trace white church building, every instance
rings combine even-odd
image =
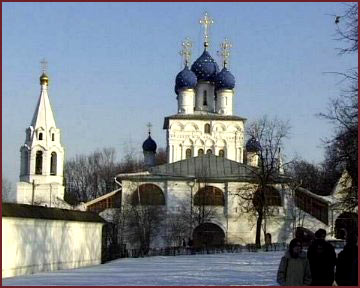
[[[229,50],[232,46],[226,39],[221,45],[221,55],[223,59],[220,67],[208,51],[208,29],[213,20],[206,14],[199,22],[205,26],[204,51],[192,64],[190,63],[191,43],[187,40],[182,43],[183,49],[181,53],[184,58],[184,69],[177,74],[175,81],[175,90],[177,102],[177,114],[165,117],[163,128],[166,132],[167,164],[155,166],[155,156],[157,145],[150,135],[143,144],[144,158],[148,170],[137,173],[122,174],[116,175],[116,181],[121,183],[123,206],[128,202],[137,205],[158,205],[159,209],[164,209],[169,220],[184,212],[185,204],[193,214],[203,206],[211,214],[196,223],[191,221],[189,230],[182,236],[192,238],[195,246],[254,243],[256,230],[256,217],[244,208],[246,204],[241,199],[242,192],[257,185],[253,171],[258,165],[258,153],[261,145],[253,138],[245,142],[245,118],[235,115],[233,109],[236,100],[235,79],[228,67]],[[293,237],[294,227],[301,226],[313,231],[323,227],[332,235],[335,219],[338,214],[334,208],[334,198],[318,196],[304,189],[293,191],[288,187],[289,180],[284,174],[279,160],[278,176],[267,192],[266,199],[273,215],[263,223],[263,229],[266,225],[266,234],[272,242],[287,242]],[[167,246],[168,232],[165,227],[160,237],[153,241],[153,247]],[[136,247],[136,243],[128,241],[129,247]],[[263,244],[265,240],[265,233],[261,233]]]
[[[204,51],[192,64],[190,63],[191,43],[187,40],[183,42],[184,69],[177,74],[175,81],[175,91],[177,102],[177,114],[165,117],[163,127],[166,132],[167,164],[155,166],[156,142],[149,136],[142,145],[146,170],[142,172],[113,175],[120,188],[76,208],[99,212],[107,208],[114,207],[113,203],[120,203],[123,207],[129,201],[137,205],[154,205],[165,212],[164,222],[181,214],[185,206],[192,216],[202,209],[203,217],[206,209],[208,215],[197,222],[190,221],[188,229],[183,237],[192,238],[195,245],[213,245],[254,243],[256,226],[256,219],[246,211],[244,204],[239,197],[244,190],[255,186],[253,170],[258,166],[258,153],[260,146],[256,139],[252,138],[245,141],[245,118],[235,115],[233,109],[236,100],[235,79],[228,67],[230,44],[226,39],[221,45],[222,61],[220,67],[209,52],[208,29],[213,20],[206,14],[200,22],[205,26],[204,41]],[[64,149],[60,140],[60,131],[56,125],[48,94],[48,76],[44,72],[40,78],[40,96],[30,125],[26,130],[25,141],[20,150],[21,159],[20,180],[17,184],[17,191],[12,196],[11,202],[69,209],[75,209],[64,201]],[[336,209],[336,196],[319,196],[304,189],[298,189],[296,193],[288,187],[289,180],[282,172],[281,161],[279,161],[278,173],[265,198],[272,210],[272,217],[263,223],[272,242],[287,242],[293,235],[294,227],[301,226],[313,231],[319,228],[325,228],[333,236],[336,217],[342,212]],[[167,245],[168,232],[165,228],[151,244],[153,248]],[[128,240],[127,247],[136,247],[137,243]],[[262,243],[265,237],[262,232]]]

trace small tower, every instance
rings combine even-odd
[[[56,126],[54,116],[48,94],[48,89],[49,79],[46,72],[46,68],[47,62],[42,60],[43,72],[40,78],[40,96],[30,125],[26,130],[25,144],[20,147],[21,158],[20,165],[20,182],[18,182],[15,202],[37,205],[45,205],[49,207],[57,206],[54,203],[59,200],[63,201],[64,196],[63,175],[64,149],[60,141],[60,130]]]
[[[194,103],[195,91],[194,89],[197,83],[197,79],[195,74],[190,70],[188,66],[190,61],[192,43],[187,37],[182,43],[183,48],[180,52],[184,59],[184,63],[185,67],[176,77],[175,91],[177,95],[178,105],[178,114],[193,114],[194,110]]]
[[[221,42],[221,50],[218,52],[223,59],[223,69],[216,75],[215,84],[215,97],[216,101],[215,112],[219,114],[228,115],[233,115],[233,101],[235,82],[235,78],[228,69],[228,61],[230,54],[230,49],[232,46],[230,42],[226,38],[222,44]]]
[[[150,167],[155,166],[156,162],[155,158],[157,146],[156,142],[151,138],[151,123],[149,123],[148,126],[149,131],[148,132],[149,136],[148,137],[143,143],[142,148],[143,148],[144,160],[145,167]]]
[[[247,156],[246,154],[247,160],[247,165],[255,167],[258,167],[259,165],[259,156],[258,154],[261,149],[261,146],[258,140],[257,140],[253,137],[252,137],[247,141],[246,146],[246,150]]]

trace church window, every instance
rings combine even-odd
[[[43,140],[43,133],[39,133],[39,140]]]
[[[151,184],[143,184],[133,191],[131,201],[132,205],[165,205],[165,199],[164,195],[162,191],[157,185]]]
[[[23,153],[22,158],[23,156],[22,160],[21,167],[21,175],[27,175],[29,172],[29,154],[27,150],[24,150]]]
[[[224,195],[222,191],[218,188],[213,186],[206,186],[202,188],[195,194],[194,199],[194,205],[200,206],[204,205],[215,206],[224,206]]]
[[[56,134],[52,133],[52,141],[55,141],[55,135]]]
[[[186,159],[187,159],[191,158],[192,154],[192,153],[191,149],[186,149]]]
[[[200,156],[204,155],[204,150],[203,149],[199,149],[198,152],[198,156]]]
[[[210,149],[209,148],[206,152],[207,156],[208,155],[212,154],[212,150]]]
[[[224,150],[220,149],[222,150],[219,150],[219,155],[220,157],[224,157]]]
[[[35,166],[35,174],[40,175],[42,174],[43,155],[43,152],[41,151],[37,151],[36,155]]]
[[[50,168],[50,175],[56,175],[57,171],[57,154],[54,152],[51,153]]]
[[[204,132],[208,134],[210,134],[210,124],[206,123],[208,124],[205,124],[204,128]]]
[[[207,91],[205,91],[207,90],[203,91],[203,106],[207,106]]]
[[[253,203],[255,207],[256,208],[260,208],[266,206],[281,206],[281,198],[280,194],[278,190],[271,186],[266,186],[263,193],[262,194],[260,188],[256,191],[254,196]]]
[[[31,136],[31,132],[29,128],[26,132],[26,141],[30,141]]]

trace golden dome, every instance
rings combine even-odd
[[[48,77],[45,73],[41,73],[43,74],[40,76],[40,84],[43,85],[48,85],[48,81],[49,81]]]

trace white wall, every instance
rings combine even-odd
[[[66,209],[72,209],[72,206],[64,201],[64,191],[65,187],[61,184],[55,183],[46,183],[36,184],[33,192],[33,184],[26,182],[18,182],[17,185],[16,192],[12,193],[9,198],[9,202],[13,203],[28,204],[32,204],[32,199],[34,195],[34,201],[33,205],[38,205],[50,207],[54,207]]]
[[[170,119],[167,137],[168,161],[170,163],[185,159],[186,159],[186,149],[192,149],[192,156],[198,156],[198,150],[202,148],[206,154],[207,149],[211,149],[214,155],[218,155],[220,150],[224,150],[225,154],[225,158],[239,162],[243,162],[242,158],[244,143],[244,124],[243,120],[224,121],[222,120],[198,120],[176,119]],[[204,133],[204,128],[205,124],[210,124],[210,134]]]
[[[91,265],[96,265],[101,263],[102,230],[103,223],[34,219],[3,217],[2,220],[2,277],[10,277],[19,275],[30,274],[43,271],[53,271],[53,270],[74,268]]]
[[[214,183],[208,182],[206,185],[217,187],[224,192],[225,200],[225,207],[218,207],[217,216],[211,222],[217,225],[223,229],[226,236],[227,243],[236,244],[246,244],[255,242],[256,228],[256,217],[251,213],[245,212],[247,204],[246,201],[240,199],[239,192],[248,190],[253,184],[242,182],[229,182],[226,187],[226,183]],[[282,198],[282,206],[273,207],[273,211],[274,215],[267,220],[266,227],[267,233],[271,234],[273,243],[278,242],[289,242],[293,237],[293,229],[294,217],[295,207],[287,186],[279,184],[275,186]],[[166,201],[166,208],[169,214],[176,213],[181,205],[186,201],[190,204],[191,187],[184,181],[172,181],[164,179],[164,181],[154,182],[141,182],[135,183],[128,180],[123,180],[122,183],[124,199],[134,191],[136,186],[147,183],[151,183],[155,184],[161,188],[164,194]],[[323,223],[305,212],[302,212],[303,218],[302,224],[296,226],[302,226],[314,232],[321,227],[326,230],[330,238],[332,227]],[[198,182],[193,189],[193,198],[199,188]],[[161,244],[153,242],[152,247],[161,247]],[[262,229],[261,234],[261,242],[264,243],[264,234]],[[226,189],[229,193],[226,196]],[[201,188],[205,184],[202,183]]]

